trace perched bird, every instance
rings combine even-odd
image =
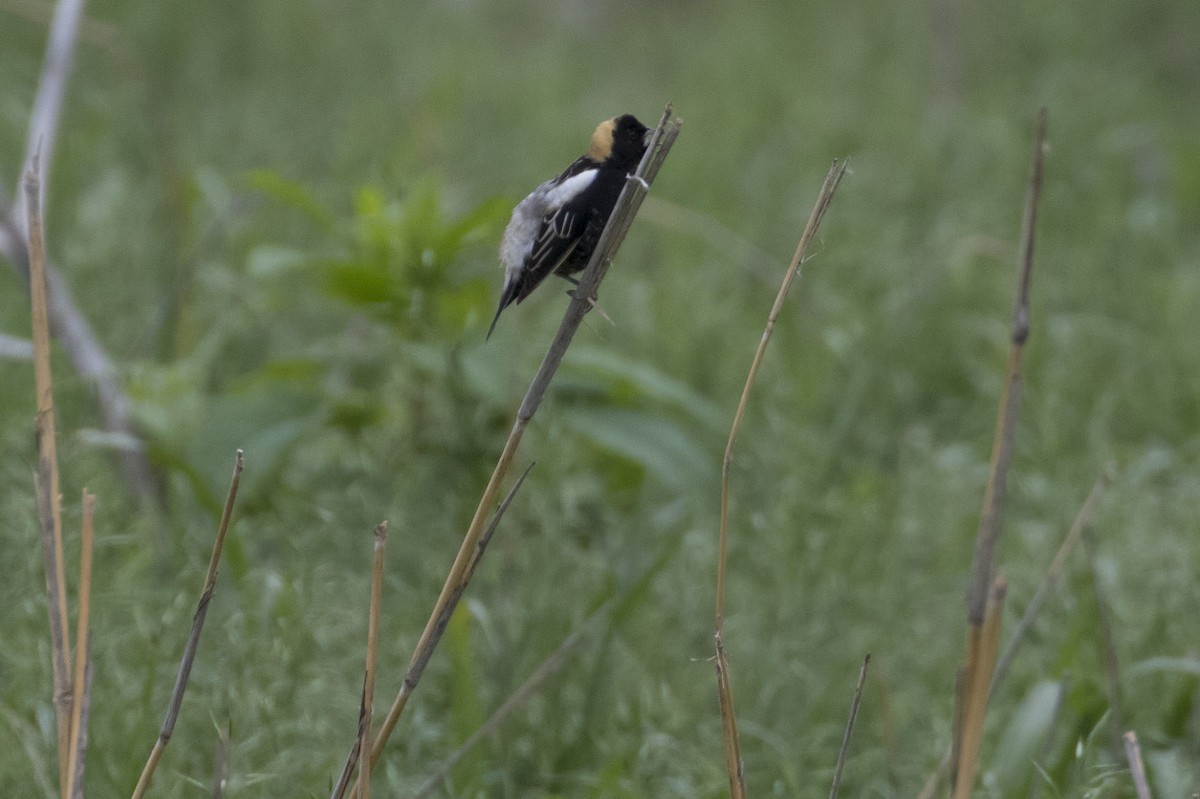
[[[570,276],[585,268],[611,215],[628,175],[635,171],[647,148],[650,130],[630,114],[600,122],[592,135],[588,151],[557,177],[540,185],[515,207],[500,246],[500,257],[504,272],[504,283],[498,308],[488,333],[489,339],[503,310],[514,302],[520,303],[552,272],[574,282]]]

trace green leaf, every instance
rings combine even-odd
[[[311,263],[311,257],[303,251],[295,248],[269,245],[259,245],[250,250],[246,257],[247,274],[257,279],[274,278],[305,267]]]
[[[1140,675],[1166,672],[1183,674],[1200,677],[1200,659],[1189,657],[1156,657],[1142,661],[1131,666],[1127,671],[1127,675]]]
[[[707,487],[715,475],[716,457],[704,449],[676,423],[659,414],[607,408],[572,408],[564,414],[567,424],[579,434],[605,449],[641,465],[668,485],[678,489],[700,486]]]
[[[651,399],[682,411],[716,432],[726,429],[731,420],[713,403],[682,382],[668,375],[656,366],[632,360],[609,350],[593,347],[582,347],[571,350],[564,362],[564,372],[569,375],[593,375],[609,382],[613,393],[620,399],[634,396]]]
[[[395,287],[390,275],[386,272],[369,263],[348,261],[328,264],[326,284],[329,293],[355,305],[365,305],[386,302],[392,299]]]
[[[1002,734],[989,768],[999,783],[1009,788],[1009,792],[1016,792],[1017,787],[1026,785],[1031,773],[1031,765],[1040,749],[1048,727],[1055,714],[1060,692],[1060,683],[1052,681],[1043,681],[1032,687],[1022,700],[1016,711],[1009,720]]]
[[[250,188],[258,191],[293,209],[300,211],[326,229],[332,229],[333,221],[330,215],[316,200],[304,185],[296,181],[285,178],[276,172],[264,169],[250,171],[244,178]]]

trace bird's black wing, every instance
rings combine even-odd
[[[589,185],[548,212],[543,218],[526,263],[526,267],[517,298],[518,303],[522,300],[549,275],[553,273],[575,252],[595,212],[594,205],[590,196]],[[598,167],[596,162],[586,157],[581,157],[563,172],[552,184],[556,187],[561,186],[569,180]]]

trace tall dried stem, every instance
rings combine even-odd
[[[1043,166],[1046,147],[1047,112],[1043,108],[1039,114],[1034,143],[1031,172],[1024,207],[1018,259],[1019,275],[1013,313],[1009,354],[998,413],[989,472],[973,556],[967,600],[967,641],[962,684],[966,690],[957,699],[956,718],[962,720],[956,729],[954,745],[954,796],[958,799],[969,795],[976,770],[978,751],[996,653],[989,650],[994,596],[995,550],[1002,528],[1001,523],[1009,469],[1015,445],[1022,381],[1021,363],[1030,328],[1030,295],[1037,214],[1043,180]],[[999,617],[994,619],[998,636]]]
[[[233,474],[211,554],[204,584],[197,606],[166,715],[158,736],[132,795],[132,799],[140,799],[145,796],[158,763],[170,739],[176,724],[197,651],[200,637],[209,606],[215,591],[218,566],[227,532],[229,527],[244,465],[242,449],[237,449]]]
[[[69,796],[69,767],[71,735],[72,681],[69,665],[71,656],[63,546],[59,466],[57,453],[56,426],[52,379],[45,265],[45,244],[42,214],[42,184],[39,174],[39,154],[35,151],[24,180],[29,259],[32,330],[34,353],[36,403],[36,435],[39,454],[37,496],[45,566],[52,649],[52,659],[59,768],[60,796]]]
[[[835,161],[829,169],[789,267],[785,273],[749,370],[732,422],[722,465],[714,631],[715,659],[726,765],[731,795],[735,799],[743,799],[745,792],[744,772],[729,672],[729,665],[723,634],[725,606],[729,511],[731,491],[730,474],[735,444],[747,409],[750,392],[792,283],[800,272],[812,240],[846,170],[846,163]]]

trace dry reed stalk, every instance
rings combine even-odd
[[[954,764],[954,799],[969,799],[977,770],[993,670],[999,647],[999,635],[1007,586],[1002,576],[998,576],[994,582],[987,602],[983,624],[979,627],[972,627],[968,638],[966,664],[964,671],[964,693],[961,704],[962,710],[957,757]]]
[[[96,498],[84,488],[82,494],[81,554],[74,672],[73,683],[77,688],[87,684],[87,676],[91,667],[90,610],[95,503]],[[82,727],[87,717],[87,691],[75,690],[72,712],[67,784],[72,786],[71,796],[76,794],[75,786],[83,782],[76,777],[82,773],[86,734]]]
[[[238,449],[230,485],[219,524],[202,591],[198,602],[166,715],[158,736],[132,794],[132,799],[140,799],[144,797],[158,763],[173,732],[196,655],[200,637],[210,602],[214,594],[217,577],[217,571],[224,542],[230,523],[244,465],[242,449]]]
[[[1151,795],[1139,743],[1135,731],[1126,731],[1123,736],[1123,743],[1127,759],[1129,763],[1137,799],[1151,799]]]
[[[360,711],[358,735],[360,753],[367,750],[371,741],[372,712],[376,674],[378,643],[378,628],[381,599],[383,568],[386,540],[387,522],[383,521],[374,529],[374,554],[369,609],[366,663]],[[359,768],[356,794],[359,799],[369,799],[370,791],[370,768]]]
[[[24,179],[27,250],[29,258],[32,331],[34,352],[36,406],[36,435],[39,454],[38,481],[39,517],[42,534],[53,657],[54,706],[56,717],[60,796],[68,796],[70,788],[68,769],[71,738],[72,688],[70,667],[71,654],[63,547],[59,467],[57,455],[56,426],[51,367],[50,338],[47,304],[44,237],[39,153],[34,149]]]
[[[1082,538],[1104,490],[1113,478],[1111,468],[1098,478],[1084,503],[1081,507],[1026,611],[997,662],[992,678],[990,694],[994,695],[1005,676],[1024,638],[1061,573],[1077,539]],[[931,799],[954,763],[958,760],[956,747],[959,739],[959,715],[961,711],[960,687],[956,683],[955,724],[951,739],[951,746],[930,775],[918,795],[918,799]],[[961,672],[956,679],[962,681]]]
[[[866,654],[864,658],[856,686],[844,736],[839,751],[830,794],[830,799],[837,799],[839,788],[852,734],[859,708],[870,661],[870,654]]]
[[[81,24],[87,24],[83,16],[84,0],[57,0],[50,21],[44,61],[29,117],[22,174],[34,172],[43,184],[52,162]],[[129,402],[118,381],[116,370],[86,318],[75,303],[66,281],[48,258],[43,259],[49,323],[77,373],[96,386],[95,398],[102,411],[106,428],[110,433],[132,436],[133,432]],[[30,253],[25,244],[29,215],[19,200],[10,209],[6,193],[0,187],[0,252],[23,279],[29,277]],[[145,453],[141,448],[126,448],[121,454],[126,479],[143,500],[154,500],[156,496],[154,476]]]
[[[91,655],[91,641],[89,636],[86,664],[81,687],[77,683],[76,690],[76,702],[81,709],[79,715],[78,726],[73,730],[74,740],[72,756],[76,765],[71,778],[71,799],[83,799],[83,780],[88,738],[88,728],[94,661]]]
[[[996,427],[988,479],[972,563],[970,587],[967,600],[969,624],[977,627],[982,625],[989,588],[993,578],[995,549],[1001,530],[1001,518],[1009,468],[1014,448],[1022,382],[1021,365],[1024,348],[1030,332],[1029,307],[1037,212],[1043,181],[1043,166],[1046,147],[1047,111],[1042,109],[1038,118],[1030,178],[1026,196],[1019,250],[1019,279],[1013,313],[1009,355]]]
[[[403,712],[427,661],[440,640],[448,616],[445,610],[456,594],[460,596],[465,591],[469,578],[464,579],[475,553],[490,510],[514,459],[525,429],[539,406],[583,318],[595,305],[596,292],[631,224],[642,201],[679,133],[681,122],[673,117],[673,107],[668,104],[635,173],[629,177],[587,267],[583,272],[557,332],[519,407],[516,419],[471,521],[410,661],[408,672],[381,726],[371,751],[370,766],[375,765]],[[341,799],[345,791],[336,788],[333,797]]]
[[[518,478],[496,510],[488,526],[483,532],[473,554],[470,558],[460,586],[452,595],[438,618],[435,626],[436,634],[433,640],[435,644],[444,632],[455,610],[481,559],[497,529],[502,518],[536,462],[532,462]],[[363,749],[361,740],[357,737],[331,793],[331,797],[343,797],[349,788],[351,779]],[[402,682],[402,686],[416,686],[433,650],[430,646],[415,663],[411,663]]]
[[[998,661],[993,677],[992,688],[993,693],[1006,675],[1011,662],[1036,618],[1045,600],[1056,583],[1065,565],[1067,559],[1090,522],[1093,513],[1106,487],[1112,482],[1114,467],[1110,464],[1094,483],[1088,496],[1078,512],[1062,543]]]
[[[723,637],[723,626],[725,607],[729,506],[730,502],[730,474],[735,444],[747,409],[749,395],[788,293],[806,258],[808,248],[847,168],[847,163],[835,160],[827,173],[794,255],[785,273],[749,369],[731,426],[722,464],[714,631],[715,659],[726,765],[732,799],[743,799],[745,795],[744,773],[729,673],[729,664]]]
[[[715,664],[717,679],[719,706],[722,724],[722,736],[726,770],[732,799],[746,799],[744,762],[740,750],[740,739],[738,731],[729,673],[729,665],[723,637],[723,631],[719,629],[714,633],[715,651]]]
[[[1015,445],[1022,381],[1021,363],[1030,328],[1030,296],[1037,213],[1042,186],[1048,115],[1044,107],[1039,113],[1035,136],[1031,170],[1024,208],[1018,258],[1019,276],[1013,310],[1010,346],[997,420],[988,477],[972,561],[967,599],[967,639],[963,681],[965,691],[958,701],[967,703],[955,711],[962,724],[957,725],[953,747],[954,793],[956,798],[969,796],[977,762],[979,740],[968,737],[982,735],[983,718],[975,713],[985,713],[996,653],[985,651],[990,642],[985,634],[994,591],[995,549],[1002,530],[1002,514],[1009,470]],[[981,682],[986,671],[987,683]],[[999,618],[995,622],[998,635]]]

